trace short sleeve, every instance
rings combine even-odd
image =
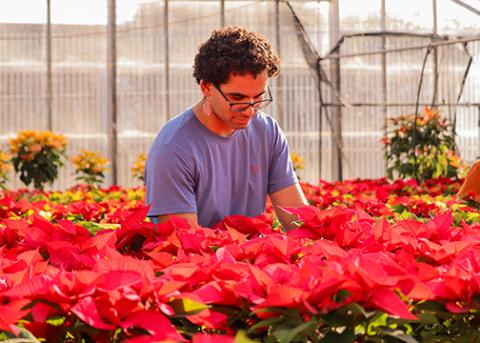
[[[151,206],[148,215],[149,217],[167,214],[184,213],[197,213],[194,180],[194,171],[192,161],[179,149],[172,145],[168,144],[157,146],[151,150],[148,156],[145,169],[146,195],[146,204]]]
[[[298,182],[290,157],[289,148],[286,138],[276,122],[274,122],[273,131],[273,139],[272,152],[269,169],[268,193],[271,194]]]

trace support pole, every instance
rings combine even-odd
[[[111,163],[112,177],[112,185],[118,185],[117,150],[117,109],[116,74],[117,73],[116,64],[116,0],[108,0],[108,12],[107,35],[107,108],[109,128],[107,145],[108,147]]]
[[[276,97],[277,107],[277,119],[281,127],[285,125],[283,109],[284,101],[283,95],[284,85],[284,80],[281,72],[277,77],[275,97]],[[280,20],[280,0],[275,0],[275,42],[278,56],[281,57],[281,43]]]
[[[165,61],[164,65],[165,77],[165,112],[168,120],[171,118],[170,109],[170,84],[169,80],[170,76],[169,50],[169,25],[168,21],[169,19],[169,15],[168,0],[164,0],[164,40],[165,44],[164,49],[164,57]]]
[[[382,107],[384,126],[383,135],[386,136],[388,131],[388,109],[387,105],[388,97],[387,86],[388,88],[387,79],[387,69],[386,54],[384,51],[381,55],[381,60],[382,82],[382,100],[384,104]],[[386,0],[381,0],[381,20],[382,40],[381,42],[382,46],[382,50],[386,50],[387,46],[386,41],[386,34],[385,36],[386,28]],[[385,157],[384,162],[385,172],[387,171],[388,165],[387,159]]]
[[[52,97],[53,93],[52,91],[53,87],[52,80],[52,47],[51,24],[51,0],[47,0],[47,14],[46,37],[46,71],[47,75],[46,86],[46,95],[47,117],[47,130],[52,131],[53,129],[53,112]]]
[[[433,76],[433,91],[434,91],[432,99],[432,107],[437,107],[439,103],[439,98],[438,100],[439,94],[438,88],[439,80],[438,57],[438,48],[435,46],[433,46],[433,69],[434,67]],[[436,43],[438,34],[438,29],[437,0],[432,0],[433,25],[433,37],[432,43]]]
[[[220,12],[221,26],[222,28],[225,27],[225,0],[220,0]]]
[[[342,162],[342,145],[342,108],[338,98],[341,96],[340,69],[340,58],[336,58],[331,61],[330,78],[334,91],[331,92],[332,101],[335,105],[332,111],[332,129],[331,134],[332,138],[331,142],[332,146],[332,179],[341,181],[343,179]],[[330,45],[334,46],[340,37],[339,0],[331,0],[329,9]],[[336,55],[340,55],[339,47],[337,47]]]
[[[480,105],[477,107],[478,111],[478,115],[477,130],[477,160],[480,159]]]
[[[317,85],[319,102],[318,103],[318,113],[319,117],[318,136],[318,180],[322,180],[322,163],[323,141],[323,120],[324,116],[323,113],[328,111],[324,107],[323,94],[322,86],[321,71],[321,63],[320,59],[317,63]]]

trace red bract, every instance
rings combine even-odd
[[[14,325],[16,323],[26,315],[30,311],[21,309],[30,302],[25,299],[16,300],[4,305],[0,305],[0,330],[11,332],[15,334],[19,334],[19,328]]]
[[[253,261],[255,265],[263,267],[269,264],[278,262],[283,263],[289,263],[294,259],[301,250],[299,244],[289,237],[276,233],[275,233],[268,236],[256,238],[243,243],[240,247],[244,251],[245,257]]]
[[[115,325],[109,324],[103,321],[100,315],[97,307],[93,298],[91,297],[85,297],[80,300],[77,304],[72,307],[72,312],[78,316],[82,320],[93,327],[100,329],[111,330],[115,329]]]
[[[276,285],[269,288],[267,296],[264,301],[260,302],[259,305],[261,307],[278,307],[276,306],[285,307],[297,307],[305,301],[308,295],[309,294],[300,288],[290,286],[286,285]]]
[[[375,288],[370,292],[371,301],[380,308],[386,312],[404,319],[410,319],[414,320],[418,318],[413,315],[408,311],[408,307],[406,305],[392,290],[384,288]]]
[[[151,339],[150,342],[166,341],[183,342],[188,342],[176,330],[167,318],[159,312],[143,310],[141,311],[134,312],[127,317],[127,318],[121,325],[124,330],[128,330],[133,327],[145,329],[151,336],[143,337],[139,339],[132,339],[126,341],[128,342],[144,342],[146,341],[141,339]]]
[[[125,286],[131,282],[142,282],[142,288],[146,290],[143,286],[147,286],[151,284],[154,278],[154,272],[152,266],[148,261],[144,261],[128,256],[123,256],[112,250],[110,250],[108,256],[97,258],[97,263],[93,270],[102,275],[102,281],[101,283],[107,290]],[[114,273],[114,275],[110,277],[110,273]]]
[[[215,228],[225,228],[229,229],[232,228],[241,233],[246,234],[268,234],[272,232],[272,219],[264,215],[259,216],[252,218],[236,215],[225,217],[223,221],[218,224]]]

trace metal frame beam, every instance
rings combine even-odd
[[[480,10],[468,4],[463,1],[459,0],[449,0],[460,6],[465,8],[471,12],[475,14],[480,15]]]
[[[117,75],[117,62],[116,39],[116,0],[108,0],[108,12],[107,35],[107,106],[108,123],[109,127],[107,144],[111,161],[112,183],[114,185],[118,184],[118,168],[117,163],[118,157],[117,114],[117,87],[116,83]]]
[[[332,179],[341,181],[343,179],[342,162],[343,151],[342,150],[342,106],[335,106],[331,111],[332,127],[331,125],[332,137],[332,152]],[[339,4],[339,0],[330,0],[329,17],[330,42],[337,42],[340,37],[340,25]],[[341,94],[341,78],[340,58],[334,58],[331,62],[330,79],[334,92],[332,92],[332,101],[337,102]],[[340,46],[336,46],[338,52],[340,50]]]
[[[53,129],[53,95],[52,72],[52,50],[51,19],[51,0],[46,0],[47,5],[47,9],[46,38],[46,77],[46,96],[47,118],[47,130],[52,131]]]

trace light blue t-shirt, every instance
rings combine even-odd
[[[265,211],[266,196],[298,182],[291,163],[287,141],[276,121],[271,117],[258,111],[245,129],[237,130],[230,136],[225,138],[215,134],[205,127],[196,117],[193,111],[190,107],[183,113],[168,121],[160,131],[150,148],[145,169],[146,191],[146,203],[152,205],[147,216],[154,217],[159,215],[181,213],[197,213],[199,225],[206,227],[211,227],[226,216],[237,214],[248,216],[257,216]]]

